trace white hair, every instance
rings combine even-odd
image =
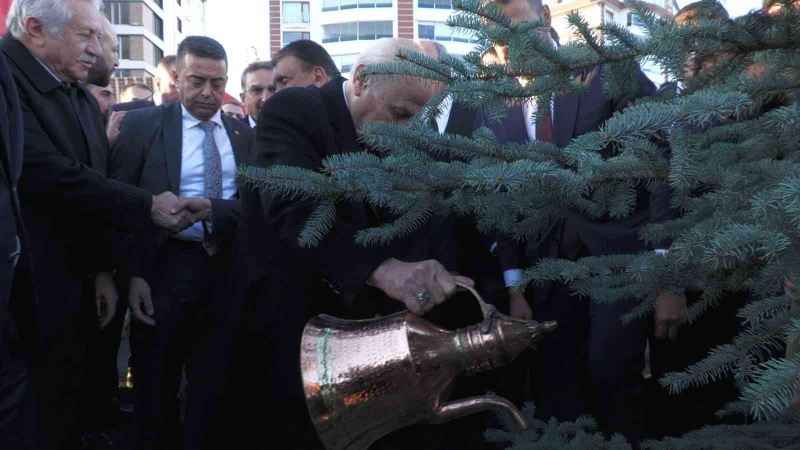
[[[45,31],[50,34],[58,34],[62,31],[63,27],[71,18],[71,11],[67,6],[65,0],[14,0],[9,10],[6,25],[12,36],[18,39],[25,33],[25,22],[26,18],[31,17],[37,19],[42,25]],[[102,10],[102,0],[89,0],[100,10]]]

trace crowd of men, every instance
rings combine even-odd
[[[416,79],[365,76],[365,66],[395,61],[398,49],[419,51],[437,59],[447,52],[438,42],[380,39],[361,54],[351,72],[343,76],[322,46],[304,39],[285,46],[269,61],[253,62],[242,72],[240,100],[225,95],[229,62],[224,48],[211,37],[190,36],[160,62],[153,85],[130,85],[118,102],[110,81],[117,62],[117,37],[96,0],[14,0],[8,15],[8,34],[0,40],[0,209],[0,449],[78,449],[93,435],[114,426],[117,357],[126,311],[131,311],[131,361],[135,391],[133,444],[140,449],[321,448],[306,410],[299,368],[299,342],[305,322],[321,312],[349,319],[369,318],[407,309],[449,328],[473,324],[480,316],[464,302],[444,301],[457,294],[456,283],[474,285],[501,310],[517,318],[559,321],[542,346],[503,372],[464,380],[455,395],[496,391],[519,403],[534,399],[539,417],[569,420],[591,413],[607,433],[621,433],[631,442],[682,431],[713,419],[713,410],[736,395],[730,384],[706,395],[669,399],[651,392],[644,377],[647,343],[653,378],[686,365],[686,358],[737,332],[735,312],[727,311],[712,339],[698,327],[686,330],[692,342],[681,342],[676,325],[688,302],[683,294],[662,292],[652,317],[623,326],[619,318],[633,306],[629,303],[602,304],[575,300],[565,284],[538,285],[524,293],[514,288],[524,269],[543,257],[575,259],[588,256],[669,250],[667,244],[648,248],[638,237],[642,225],[672,219],[668,187],[655,184],[641,190],[633,215],[621,221],[568,214],[535,243],[482,234],[467,220],[434,220],[388,247],[375,248],[355,244],[356,231],[391,220],[393,214],[356,201],[341,204],[331,232],[312,249],[298,246],[298,235],[316,206],[314,199],[289,198],[240,184],[236,166],[291,165],[317,171],[329,155],[370,150],[359,139],[359,129],[372,122],[406,123],[441,87]],[[603,67],[579,74],[586,93],[555,97],[549,114],[537,114],[534,103],[512,104],[500,124],[448,98],[435,122],[436,131],[468,136],[479,127],[489,127],[501,142],[546,141],[563,148],[571,139],[594,129],[636,99],[627,94],[608,99],[603,92]],[[414,426],[383,438],[373,448],[487,449],[481,431],[492,424],[491,416],[478,416],[442,426]],[[538,0],[496,0],[513,22],[550,18],[549,9]],[[638,96],[660,95],[645,74],[637,72]],[[710,59],[687,64],[687,79],[714,64]],[[505,64],[508,50],[498,45],[486,59]],[[695,4],[681,10],[677,20],[692,20]],[[556,33],[543,31],[544,38],[559,46]]]

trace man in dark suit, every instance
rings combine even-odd
[[[95,271],[98,259],[98,237],[111,227],[123,232],[149,228],[152,222],[179,230],[193,222],[193,215],[184,211],[176,215],[171,210],[180,211],[183,207],[171,192],[157,196],[104,177],[108,150],[104,130],[90,93],[78,83],[85,81],[89,69],[99,56],[100,12],[95,1],[69,0],[44,9],[40,0],[15,1],[9,16],[9,32],[0,43],[0,47],[8,62],[19,92],[25,130],[23,166],[19,187],[26,227],[31,236],[28,248],[34,270],[34,284],[37,288],[37,321],[40,342],[33,373],[33,384],[37,402],[37,435],[39,448],[72,448],[77,445],[76,415],[77,399],[84,362],[84,345],[80,323],[82,295],[89,275]],[[59,17],[70,17],[65,23],[59,22]]]
[[[22,169],[23,155],[23,132],[22,113],[15,84],[4,57],[0,54],[0,222],[0,418],[0,448],[27,450],[35,448],[35,406],[30,377],[31,354],[35,344],[33,295],[27,243],[17,188]]]
[[[214,302],[224,303],[227,296],[230,259],[230,238],[239,221],[240,205],[236,180],[236,164],[250,146],[253,132],[244,122],[230,118],[220,112],[227,79],[227,58],[224,48],[216,41],[207,37],[189,36],[179,45],[177,60],[179,102],[152,108],[130,111],[123,122],[120,134],[112,149],[109,168],[111,177],[153,192],[169,190],[183,197],[200,197],[205,220],[174,236],[156,229],[150,235],[140,237],[139,276],[132,279],[129,300],[134,317],[134,374],[137,392],[137,436],[140,448],[179,448],[178,391],[184,364],[188,378],[187,433],[203,439],[205,415],[214,412],[212,376],[223,362],[206,358],[215,344],[208,333],[219,316],[212,308]]]
[[[235,371],[235,384],[246,385],[252,401],[236,420],[246,421],[250,428],[242,438],[252,448],[320,448],[306,410],[299,369],[299,343],[304,324],[317,313],[328,313],[347,318],[370,318],[406,307],[419,314],[423,314],[455,292],[455,281],[471,283],[470,279],[451,275],[444,267],[452,267],[450,248],[442,248],[452,233],[432,234],[431,225],[388,247],[364,247],[354,243],[355,232],[388,220],[388,214],[358,202],[339,204],[336,225],[315,248],[301,248],[297,242],[299,233],[316,205],[315,201],[284,198],[249,188],[243,190],[243,217],[235,242],[238,300],[244,303],[236,307],[242,338],[236,351],[252,363]],[[359,142],[357,130],[367,123],[382,121],[407,121],[432,95],[431,89],[414,79],[391,80],[354,77],[350,81],[334,80],[321,87],[293,88],[278,92],[265,104],[258,121],[256,140],[250,152],[248,163],[259,167],[289,165],[318,170],[326,156],[365,150]],[[400,39],[378,41],[361,55],[355,70],[360,71],[368,64],[394,61],[399,48],[421,51],[412,41]],[[277,418],[268,415],[272,411],[280,411]]]
[[[555,417],[561,420],[571,420],[588,412],[594,415],[606,431],[623,433],[632,443],[644,439],[644,387],[642,378],[648,323],[642,319],[623,326],[620,318],[634,306],[626,301],[604,304],[574,298],[566,285],[554,283],[528,289],[527,298],[514,289],[510,289],[509,310],[513,316],[558,321],[559,327],[545,338],[541,347],[539,364],[534,368],[537,414],[545,418]],[[594,219],[572,212],[556,224],[538,241],[520,245],[510,240],[499,240],[497,250],[506,283],[509,289],[521,278],[522,268],[532,266],[542,257],[558,257],[571,260],[591,256],[639,253],[648,249],[638,235],[644,225],[669,219],[669,190],[648,190],[640,189],[634,213],[619,221],[610,218]],[[501,142],[522,142],[535,139],[564,147],[575,137],[596,130],[616,112],[623,110],[634,98],[628,94],[607,99],[602,90],[603,67],[583,73],[579,81],[587,85],[587,92],[581,96],[571,94],[555,97],[549,114],[534,122],[535,102],[509,107],[507,118],[499,126],[484,120]],[[549,8],[537,0],[496,0],[511,21],[527,21],[550,17]],[[655,87],[640,70],[637,74],[637,96],[654,96]],[[665,293],[658,299],[661,306],[686,305],[684,296]],[[506,63],[507,49],[501,47],[495,50],[501,63]],[[552,41],[550,32],[542,32],[543,38]],[[525,380],[519,380],[520,391]]]
[[[272,84],[276,92],[291,87],[302,87],[313,85],[319,87],[331,80],[341,76],[339,71],[328,52],[318,43],[308,40],[298,40],[286,45],[274,55],[271,61],[273,72]]]

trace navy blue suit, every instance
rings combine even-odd
[[[561,420],[572,420],[582,414],[591,413],[607,431],[622,432],[631,442],[644,438],[642,418],[644,414],[642,373],[648,323],[642,320],[623,326],[619,318],[632,307],[631,303],[622,301],[611,304],[599,304],[572,296],[569,287],[555,282],[529,288],[526,293],[536,320],[558,320],[558,329],[546,336],[531,372],[535,378],[535,400],[538,414],[544,418],[555,417]],[[520,245],[510,240],[498,240],[497,254],[503,269],[524,268],[535,265],[540,258],[557,257],[572,260],[589,256],[638,253],[647,249],[638,235],[644,225],[665,220],[668,213],[668,192],[641,189],[634,212],[620,221],[609,218],[593,219],[571,212],[551,226],[541,239]],[[602,91],[603,69],[583,75],[590,85],[588,91],[581,96],[571,94],[555,98],[553,104],[554,144],[562,149],[575,137],[596,130],[616,112],[621,111],[634,99],[629,95],[608,99]],[[498,125],[485,122],[502,142],[526,142],[528,138],[520,108],[515,108],[513,114]],[[653,83],[640,71],[638,75],[638,96],[652,96],[656,92]]]

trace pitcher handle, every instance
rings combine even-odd
[[[442,405],[438,408],[435,416],[427,421],[431,424],[440,424],[474,413],[489,410],[496,410],[505,411],[509,413],[522,430],[526,430],[528,427],[527,423],[522,414],[511,402],[504,398],[494,395],[483,395],[450,402]]]
[[[497,312],[494,306],[485,302],[477,290],[463,283],[456,282],[456,285],[460,288],[469,292],[473,295],[478,302],[484,319],[482,323],[481,330],[484,333],[488,333],[491,327],[492,318]]]

